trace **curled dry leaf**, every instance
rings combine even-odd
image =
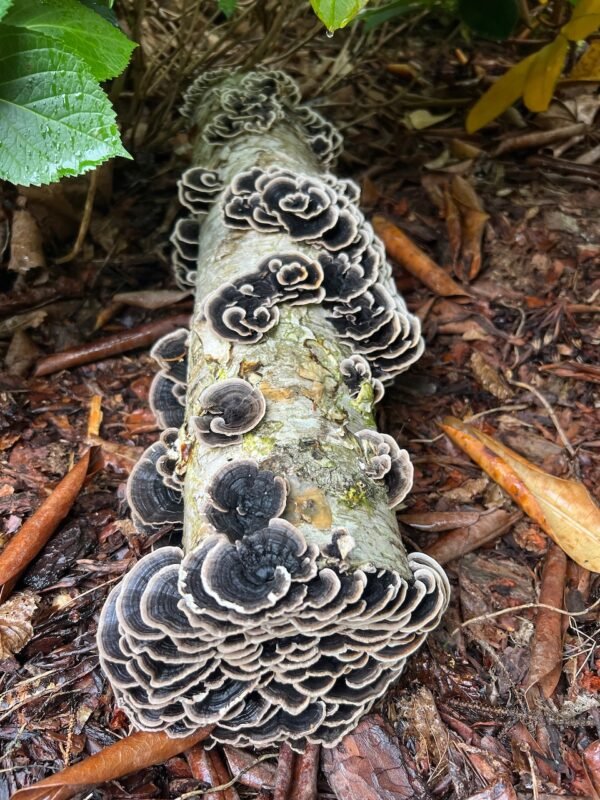
[[[10,242],[10,259],[7,269],[22,273],[34,268],[42,268],[46,266],[41,233],[37,223],[32,214],[26,208],[17,208],[13,215]]]
[[[460,286],[439,266],[407,236],[396,226],[382,216],[377,215],[373,217],[372,223],[377,235],[381,237],[385,245],[386,251],[409,272],[414,275],[425,285],[437,294],[442,296],[467,295],[469,294]]]
[[[490,512],[480,515],[478,520],[473,524],[462,526],[447,532],[424,551],[434,558],[442,565],[473,551],[484,545],[489,543],[509,532],[521,517],[520,511],[512,514],[502,509],[495,509]]]
[[[16,594],[0,606],[0,662],[18,652],[26,645],[33,635],[33,628],[31,620],[39,602],[39,596],[29,591],[25,591]]]
[[[6,599],[21,574],[46,543],[58,525],[70,510],[82,486],[88,471],[92,450],[88,450],[76,464],[59,483],[40,507],[23,525],[8,543],[0,555],[0,600]]]
[[[19,790],[13,794],[11,800],[65,800],[108,781],[121,778],[129,774],[163,762],[183,752],[204,739],[210,734],[212,727],[202,727],[187,737],[171,738],[164,732],[141,732],[135,733],[103,749],[97,753],[63,770],[28,787]]]
[[[441,426],[448,436],[500,485],[535,522],[579,565],[593,572],[600,572],[600,510],[583,484],[575,481],[558,478],[540,469],[512,450],[474,427],[454,418],[446,418]]]
[[[559,681],[562,667],[562,618],[560,614],[542,606],[537,611],[528,675],[525,682],[528,691],[536,683],[546,698],[551,697]],[[552,545],[545,557],[541,580],[539,603],[544,605],[562,609],[567,571],[567,560],[563,551],[557,545]]]

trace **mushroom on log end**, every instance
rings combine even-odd
[[[216,383],[204,390],[198,399],[203,414],[191,418],[190,422],[202,442],[212,446],[224,446],[241,442],[241,435],[255,428],[264,416],[266,409],[266,402],[260,390],[244,380],[231,378]]]
[[[266,469],[261,469],[255,460],[237,460],[225,465],[214,475],[208,488],[210,502],[205,505],[204,512],[211,525],[218,531],[224,533],[233,541],[267,526],[271,519],[279,516],[284,510],[287,497],[287,488],[285,479]]]
[[[183,736],[199,724],[215,724],[213,739],[245,746],[290,741],[300,752],[308,741],[331,746],[347,733],[402,670],[407,656],[420,646],[427,631],[436,625],[448,602],[449,586],[443,570],[430,558],[419,553],[408,556],[413,578],[408,582],[392,571],[340,573],[329,567],[318,569],[316,547],[307,545],[300,533],[285,521],[274,518],[267,527],[232,543],[222,534],[209,535],[194,551],[184,556],[178,548],[164,547],[142,558],[110,595],[101,615],[98,632],[100,659],[118,700],[139,729],[167,731],[171,736]]]

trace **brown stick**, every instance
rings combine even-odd
[[[38,362],[34,373],[34,377],[41,377],[58,371],[93,362],[135,349],[148,346],[162,336],[178,328],[189,326],[189,314],[183,314],[154,321],[135,329],[121,332],[114,335],[45,357]]]
[[[415,276],[425,285],[437,294],[443,296],[468,296],[468,292],[460,286],[403,232],[395,225],[379,214],[372,218],[372,223],[376,233],[382,238],[387,252],[408,271]]]
[[[68,514],[82,486],[88,471],[91,452],[90,448],[59,483],[40,507],[23,525],[8,543],[0,555],[0,602],[5,601],[21,574],[49,540],[58,525]]]
[[[67,800],[77,794],[86,792],[102,783],[120,778],[131,773],[162,762],[188,749],[208,737],[212,729],[212,726],[199,729],[195,733],[183,738],[170,738],[165,732],[138,732],[63,770],[59,773],[13,793],[12,800]]]

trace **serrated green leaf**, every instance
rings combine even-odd
[[[120,74],[125,68],[136,45],[102,17],[76,0],[21,0],[8,11],[3,21],[9,25],[23,27],[49,36],[58,41],[63,48],[79,56],[88,66],[96,80],[103,81]]]
[[[367,5],[368,0],[311,0],[311,5],[318,18],[322,21],[329,31],[333,31],[343,27],[356,17],[359,12]]]
[[[519,8],[517,0],[473,0],[458,0],[457,11],[460,18],[472,31],[481,36],[496,40],[502,40],[510,36],[519,19]]]
[[[81,3],[95,12],[108,21],[112,25],[117,28],[119,28],[118,20],[111,4],[108,4],[107,0],[80,0]]]
[[[369,31],[374,29],[384,23],[404,16],[412,12],[425,7],[431,7],[436,0],[394,0],[388,4],[368,10],[359,19],[364,22],[365,30]]]
[[[54,39],[42,34],[2,24],[0,28],[0,51],[2,55],[2,71],[0,75],[0,178],[24,185],[48,183],[85,172],[114,156],[130,157],[121,144],[114,111],[108,99],[82,61],[60,47]]]
[[[220,11],[225,14],[226,17],[229,18],[233,15],[237,7],[237,0],[217,0],[217,4]]]
[[[0,19],[2,19],[5,15],[12,4],[13,0],[0,0]]]

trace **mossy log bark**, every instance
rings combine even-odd
[[[207,498],[205,489],[217,469],[237,458],[253,458],[263,467],[286,477],[290,488],[283,517],[301,530],[308,542],[317,543],[322,553],[331,542],[333,532],[343,527],[356,542],[345,558],[349,567],[389,569],[408,579],[412,578],[393,509],[388,508],[386,487],[365,475],[363,449],[354,434],[364,428],[375,429],[372,386],[365,381],[358,396],[352,397],[340,373],[340,362],[351,354],[351,348],[340,340],[321,305],[282,305],[280,322],[257,343],[250,345],[227,342],[212,332],[202,312],[206,295],[225,282],[235,280],[252,270],[263,257],[292,250],[314,257],[314,247],[290,239],[287,235],[233,230],[225,226],[218,202],[202,220],[199,251],[196,305],[191,327],[186,420],[201,413],[199,397],[203,389],[217,380],[240,377],[260,388],[267,402],[266,416],[253,432],[245,435],[241,445],[215,449],[202,443],[189,431],[185,442],[184,547],[188,552],[212,531],[201,512]],[[255,167],[288,169],[296,173],[320,176],[324,171],[292,119],[280,120],[266,134],[241,133],[222,146],[207,145],[200,134],[217,109],[200,102],[193,120],[199,131],[192,163],[221,172],[226,186],[237,173]]]

